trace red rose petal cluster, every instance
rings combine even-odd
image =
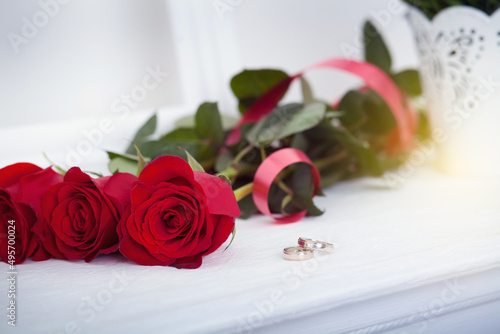
[[[12,260],[12,264],[22,264],[28,257],[32,256],[36,260],[44,260],[50,257],[46,252],[36,236],[33,235],[32,230],[36,223],[37,219],[41,212],[41,203],[42,197],[46,190],[52,186],[62,181],[63,177],[50,168],[44,169],[32,164],[26,163],[17,163],[0,169],[0,259],[5,262]],[[13,243],[9,245],[8,238],[9,235],[15,235]],[[8,221],[13,221],[12,225]]]
[[[193,172],[189,165],[181,158],[172,156],[164,156],[156,159],[147,165],[139,176],[138,182],[131,191],[131,206],[123,217],[118,229],[120,236],[120,252],[126,257],[138,264],[172,266],[179,268],[198,268],[202,262],[202,257],[211,253],[220,247],[228,238],[234,227],[235,218],[241,214],[231,186],[221,178],[202,172]]]
[[[32,255],[34,260],[45,260],[51,257],[70,260],[84,259],[87,263],[100,254],[107,254],[119,250],[127,258],[141,265],[160,265],[181,268],[198,268],[202,262],[202,257],[218,249],[227,239],[234,228],[235,218],[241,214],[230,185],[220,178],[203,172],[193,172],[189,164],[179,157],[164,156],[154,160],[145,167],[139,177],[126,173],[118,173],[111,176],[93,178],[76,167],[71,168],[63,177],[50,168],[44,169],[29,163],[19,163],[0,169],[0,260],[13,264],[21,264]],[[9,247],[9,239],[15,234],[15,243]]]
[[[136,176],[126,173],[119,173],[109,176],[95,179],[84,173],[77,167],[73,167],[66,173],[62,182],[48,189],[43,198],[42,205],[42,214],[33,231],[38,235],[47,251],[54,257],[63,259],[72,260],[84,259],[88,262],[92,260],[99,254],[107,254],[117,250],[119,241],[116,229],[123,213],[130,201],[130,191],[137,180]]]

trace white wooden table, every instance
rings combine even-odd
[[[8,326],[6,316],[0,323],[0,333],[301,333],[500,333],[500,180],[457,178],[424,167],[409,178],[398,189],[390,189],[384,180],[368,178],[341,183],[326,190],[326,197],[315,199],[319,207],[327,210],[323,216],[285,225],[276,224],[263,216],[237,221],[237,238],[226,252],[219,250],[207,257],[199,270],[183,270],[167,267],[143,267],[130,262],[119,255],[101,256],[91,263],[51,260],[43,262],[28,261],[18,267],[17,327]],[[12,143],[0,156],[1,167],[16,161],[25,160],[45,165],[39,151],[45,150],[55,160],[64,158],[64,147],[75,143],[83,137],[76,130],[88,123],[68,123],[0,130],[0,141]],[[284,261],[281,256],[282,248],[295,244],[299,235],[333,242],[336,248],[332,254],[301,262]],[[149,115],[139,114],[117,125],[117,129],[104,139],[104,147],[117,150],[127,145],[121,139],[131,137],[135,126]],[[105,154],[88,155],[82,163],[84,168],[104,171],[106,163]],[[0,305],[7,305],[7,286],[5,278],[0,286]],[[161,113],[161,125],[167,128],[174,117],[173,113]],[[8,266],[2,263],[0,269],[7,277]],[[53,133],[57,127],[64,130],[58,135]]]

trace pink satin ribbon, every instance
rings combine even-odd
[[[283,169],[295,163],[303,162],[310,165],[315,189],[314,192],[314,196],[320,188],[320,175],[318,170],[307,156],[306,154],[299,150],[292,148],[285,148],[273,153],[264,160],[257,170],[254,178],[252,194],[255,205],[262,213],[272,217],[277,221],[283,223],[288,223],[295,222],[301,219],[306,215],[307,211],[305,210],[297,213],[279,217],[273,215],[270,211],[268,204],[268,197],[271,186],[274,180]]]

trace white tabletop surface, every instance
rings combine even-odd
[[[500,333],[500,180],[452,177],[428,168],[420,168],[397,188],[390,188],[383,179],[367,178],[341,183],[325,190],[326,196],[316,198],[317,206],[327,210],[323,216],[285,225],[273,223],[268,217],[257,216],[249,220],[238,220],[236,240],[225,252],[222,248],[205,258],[201,268],[194,270],[180,270],[168,267],[145,267],[137,265],[118,255],[100,256],[94,262],[52,260],[41,262],[28,261],[17,267],[18,294],[17,327],[8,326],[6,316],[0,323],[0,333],[222,333],[226,332],[329,333],[345,332],[372,333],[384,332],[399,333],[456,332]],[[38,136],[42,128],[28,130],[19,128],[0,131],[0,140],[7,140],[17,133],[21,141],[13,143],[2,157],[1,166],[20,160],[39,162],[36,150],[45,150],[57,157],[61,143],[48,137],[30,148],[29,141]],[[303,262],[291,262],[281,259],[282,248],[295,244],[300,235],[332,242],[335,246],[334,253]],[[0,286],[0,305],[7,305],[7,285],[4,281]],[[114,132],[107,143],[115,143],[132,129]],[[88,165],[103,168],[106,162],[105,156],[99,155]],[[64,127],[61,136],[72,132],[71,127]],[[8,266],[2,263],[0,269],[7,276]],[[49,133],[52,125],[45,125]]]

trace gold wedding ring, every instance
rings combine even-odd
[[[303,261],[307,260],[312,259],[314,255],[313,250],[304,248],[302,247],[295,246],[293,247],[288,247],[283,250],[283,256],[285,260],[294,261]]]
[[[318,251],[326,253],[330,253],[332,252],[334,248],[333,244],[313,239],[306,238],[300,237],[298,241],[299,246],[305,249],[309,249],[314,251]]]

